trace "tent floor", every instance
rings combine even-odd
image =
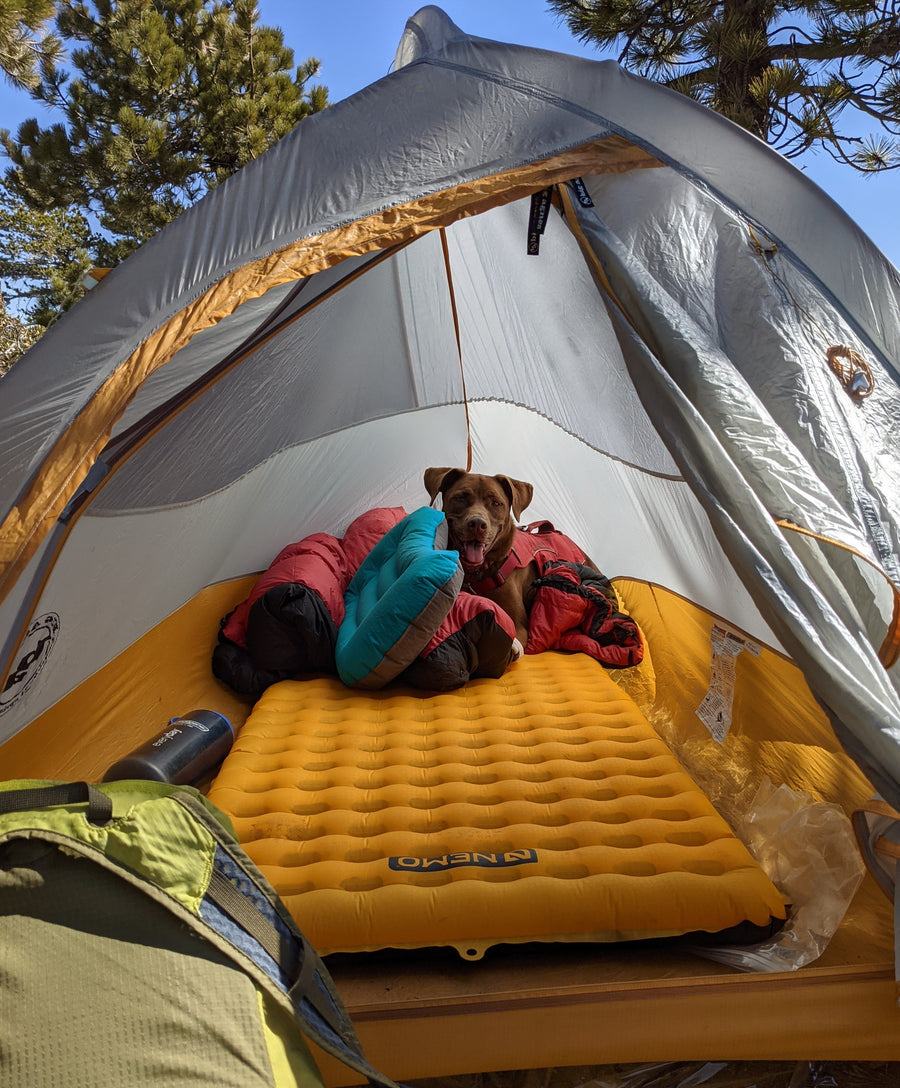
[[[863,937],[855,921],[888,912],[888,902],[868,877],[849,912],[851,925],[843,925],[817,963],[790,973],[746,973],[664,946],[531,945],[495,947],[478,963],[464,962],[455,952],[442,950],[329,957],[326,962],[356,1026],[370,1062],[399,1081],[493,1071],[605,1064],[708,1060],[900,1061],[900,1026],[891,950],[877,937]],[[354,1075],[326,1055],[316,1052],[327,1086],[355,1085]]]

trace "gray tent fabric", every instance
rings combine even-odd
[[[900,805],[900,683],[877,657],[892,622],[900,581],[900,276],[840,208],[789,163],[724,118],[616,66],[469,37],[435,7],[424,7],[409,20],[389,76],[311,118],[184,214],[92,290],[0,381],[0,559],[6,566],[0,624],[5,669],[14,678],[26,629],[36,616],[59,617],[54,666],[0,701],[0,740],[13,735],[204,586],[264,568],[283,543],[306,531],[340,532],[360,511],[378,505],[420,506],[423,467],[464,462],[468,443],[476,466],[534,480],[540,510],[598,556],[605,572],[648,579],[685,596],[794,658],[830,715],[841,741],[885,798]],[[852,396],[826,363],[833,346],[846,345],[867,361],[875,385],[865,399]],[[527,252],[531,195],[554,183],[559,189],[536,255]],[[578,176],[589,199],[583,205],[564,183]]]

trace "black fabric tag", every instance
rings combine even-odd
[[[583,180],[579,177],[571,179],[567,184],[581,206],[586,208],[595,207]]]
[[[551,204],[552,189],[548,188],[532,195],[529,222],[527,252],[530,256],[539,254],[540,237],[544,232]]]

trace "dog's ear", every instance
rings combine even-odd
[[[424,484],[430,498],[433,502],[438,493],[443,491],[460,477],[465,474],[465,470],[460,468],[433,467],[426,469],[424,476]]]
[[[504,475],[494,476],[505,490],[510,499],[512,515],[517,520],[522,511],[530,505],[533,497],[533,485],[527,482],[519,481]]]

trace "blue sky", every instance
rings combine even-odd
[[[314,55],[322,64],[319,80],[328,87],[332,102],[342,99],[388,73],[407,18],[421,6],[416,0],[340,0],[332,5],[321,0],[258,0],[262,23],[280,26],[298,61]],[[900,193],[900,170],[870,178],[834,163],[825,151],[794,162],[848,212],[894,264],[900,266],[900,215],[897,210]],[[601,59],[596,49],[583,47],[548,11],[544,0],[443,0],[440,6],[463,31],[483,37]],[[0,83],[0,127],[14,128],[23,119],[36,113],[29,98]]]

